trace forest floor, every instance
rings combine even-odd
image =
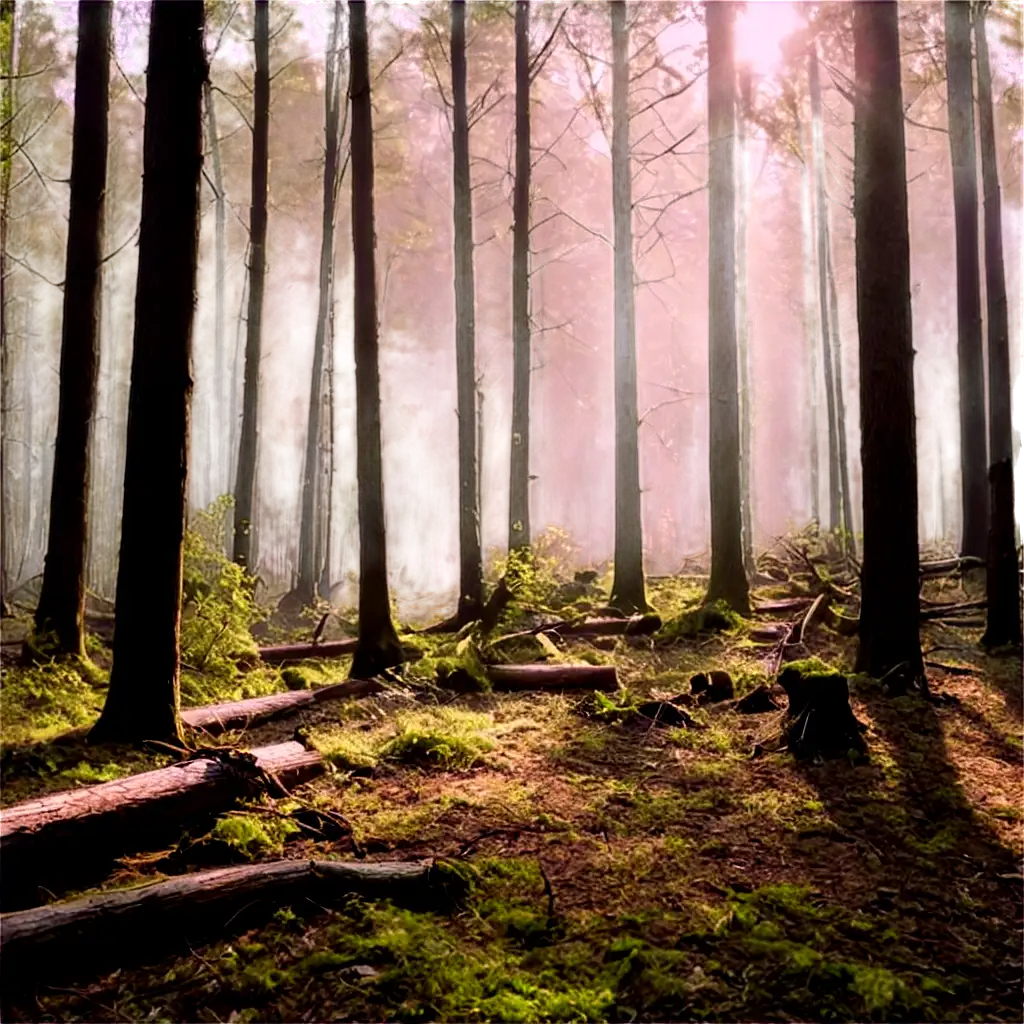
[[[1019,656],[989,657],[977,646],[981,627],[925,624],[922,633],[933,699],[886,695],[875,681],[850,674],[856,642],[818,625],[798,652],[848,673],[853,711],[866,728],[867,755],[813,764],[771,749],[784,711],[747,715],[721,705],[687,709],[697,728],[665,728],[628,712],[641,700],[679,695],[696,671],[727,670],[739,695],[766,681],[773,645],[756,642],[748,619],[717,632],[620,638],[601,644],[563,642],[548,658],[615,664],[623,690],[602,700],[583,693],[451,694],[429,682],[448,638],[406,637],[426,654],[390,694],[325,706],[217,740],[249,748],[299,737],[322,751],[335,770],[300,789],[303,802],[343,815],[354,831],[312,836],[286,817],[297,804],[266,797],[228,812],[205,834],[184,834],[176,847],[121,859],[97,889],[122,888],[216,864],[280,858],[448,859],[463,866],[470,890],[454,909],[434,911],[356,900],[328,908],[310,903],[269,907],[261,924],[151,964],[8,997],[6,1019],[46,1021],[446,1020],[1021,1021],[1022,1011],[1021,855],[1024,850],[1021,662]],[[3,803],[143,770],[168,758],[59,740],[60,729],[86,723],[103,696],[102,682],[52,667],[48,685],[37,670],[7,669],[4,690]],[[698,605],[704,580],[691,575],[651,583],[652,604],[677,616]],[[345,678],[346,660],[299,665],[313,684]],[[977,596],[959,577],[945,577],[925,591],[949,601]],[[782,584],[757,590],[758,599],[776,598],[795,589]]]

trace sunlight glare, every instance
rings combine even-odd
[[[755,74],[764,75],[772,72],[781,59],[781,43],[801,27],[802,21],[795,9],[795,5],[787,0],[750,0],[745,9],[737,18],[735,30],[736,59],[738,64],[746,64]]]

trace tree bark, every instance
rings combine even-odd
[[[516,147],[513,198],[512,316],[513,322],[513,387],[511,433],[509,533],[509,551],[528,548],[531,540],[529,498],[531,338],[529,275],[530,249],[530,211],[531,164],[529,0],[517,0],[515,11],[515,128]]]
[[[403,656],[391,617],[387,572],[382,466],[374,223],[374,174],[372,121],[366,5],[361,2],[349,2],[349,29],[351,84],[351,203],[354,287],[354,324],[358,509],[360,552],[359,609],[359,636],[351,671],[352,678],[371,678],[401,663]]]
[[[189,445],[189,418],[192,389],[191,350],[199,224],[199,178],[202,160],[202,87],[207,71],[203,41],[204,9],[201,0],[153,0],[144,139],[144,175],[120,553],[116,593],[116,619],[110,684],[104,709],[90,736],[96,740],[133,740],[178,738],[180,606]]]
[[[321,426],[325,352],[328,337],[333,274],[335,211],[339,172],[340,77],[338,64],[342,15],[342,0],[335,0],[334,17],[326,60],[325,109],[325,163],[323,181],[322,236],[319,271],[319,297],[311,381],[302,492],[298,574],[294,593],[303,606],[312,605],[322,568],[322,548],[317,542],[317,502],[324,497],[317,485],[320,477]]]
[[[629,37],[624,0],[610,0],[613,61],[612,68],[612,141],[611,146],[614,237],[614,373],[615,437],[615,512],[614,574],[609,605],[626,614],[647,610],[643,564],[643,543],[639,460],[636,332],[629,123],[629,76],[628,55]]]
[[[833,357],[829,327],[830,311],[828,296],[827,275],[829,242],[828,231],[829,216],[825,174],[825,157],[821,103],[820,75],[816,46],[813,42],[808,53],[808,68],[812,123],[812,145],[815,189],[818,295],[828,430],[829,530],[836,530],[842,522],[836,405],[836,393]]]
[[[111,7],[109,0],[79,2],[78,49],[76,59],[75,104],[61,350],[59,405],[45,565],[39,603],[36,610],[34,644],[54,653],[85,656],[84,627],[86,548],[88,526],[89,452],[99,362],[102,246],[107,154],[109,94],[108,90]]]
[[[208,78],[204,85],[204,100],[207,117],[208,146],[212,161],[215,211],[215,321],[214,346],[215,368],[215,417],[222,414],[222,409],[229,408],[226,371],[227,367],[225,310],[226,248],[226,220],[227,208],[220,143],[212,86]],[[226,476],[230,459],[227,445],[230,438],[230,430],[225,430],[223,418],[210,440],[211,446],[210,457],[215,473],[215,494],[230,486]]]
[[[561,689],[590,689],[611,691],[617,689],[618,684],[615,666],[530,664],[532,665],[519,665],[489,666],[486,671],[495,691],[511,691]]]
[[[846,413],[843,381],[841,335],[839,326],[838,297],[831,251],[831,241],[827,236],[827,270],[829,291],[831,348],[834,361],[834,383],[835,387],[839,478],[840,483],[842,542],[843,549],[855,555],[856,547],[849,473],[846,427]]]
[[[957,322],[961,445],[961,494],[963,521],[961,555],[986,556],[987,517],[985,396],[981,317],[977,182],[970,21],[970,4],[949,0],[944,4],[949,135],[953,178],[956,251]]]
[[[729,0],[716,0],[705,4],[708,54],[709,194],[709,360],[710,425],[711,572],[706,601],[723,600],[741,614],[749,613],[748,583],[743,564],[740,470],[741,459],[738,398],[736,300],[735,80],[733,38],[736,5]]]
[[[809,475],[810,481],[810,507],[811,519],[815,526],[820,526],[820,485],[819,460],[817,338],[815,275],[815,244],[811,147],[805,147],[802,168],[802,184],[801,199],[804,279],[804,326],[807,350]]]
[[[736,261],[737,325],[740,393],[740,467],[741,521],[744,569],[749,576],[755,572],[753,545],[752,504],[752,428],[753,408],[750,376],[747,255],[748,245],[748,217],[750,201],[749,162],[747,147],[747,118],[752,102],[752,79],[749,68],[743,67],[738,74],[739,95],[741,107],[736,119],[737,163],[737,248]]]
[[[861,457],[863,470],[863,537],[862,597],[857,670],[879,678],[903,663],[906,678],[924,679],[918,624],[918,531],[916,440],[910,287],[910,265],[904,117],[901,90],[897,3],[881,2],[854,5],[856,99],[855,110],[854,193],[860,374]]]
[[[196,872],[119,891],[107,892],[60,904],[4,915],[0,928],[6,981],[17,975],[18,988],[42,981],[52,983],[124,963],[135,963],[223,935],[228,921],[231,934],[250,928],[284,905],[310,901],[317,904],[352,895],[425,904],[442,902],[452,876],[439,870],[431,860],[407,862],[393,861],[352,863],[333,860],[283,860]]]
[[[483,603],[483,589],[476,436],[475,286],[474,282],[472,204],[470,168],[466,51],[466,5],[464,0],[451,0],[451,53],[453,128],[454,271],[458,426],[460,589],[457,616],[461,623],[478,619]]]
[[[251,572],[254,568],[253,549],[253,525],[258,444],[258,416],[262,338],[262,314],[266,260],[267,211],[269,159],[269,0],[255,0],[255,26],[254,39],[255,57],[254,102],[251,186],[249,288],[245,356],[242,420],[235,487],[234,561]]]
[[[354,653],[359,645],[359,639],[344,639],[319,643],[303,643],[267,646],[260,649],[260,659],[267,664],[280,665],[297,662],[309,658],[337,657]]]
[[[254,749],[255,772],[244,772],[213,758],[200,758],[98,785],[56,793],[5,808],[0,826],[0,853],[5,865],[0,881],[0,898],[5,911],[31,905],[44,898],[40,889],[74,885],[89,878],[119,855],[171,840],[189,823],[220,812],[244,796],[251,796],[265,788],[258,775],[260,769],[288,788],[321,774],[325,767],[318,753],[307,751],[300,743],[290,742]]]
[[[8,615],[7,596],[14,581],[11,574],[14,546],[11,541],[11,529],[13,522],[6,450],[7,440],[10,436],[9,417],[12,367],[8,318],[8,277],[7,240],[13,156],[13,118],[15,107],[14,55],[15,49],[15,0],[0,0],[0,74],[10,79],[0,93],[0,546],[0,613]]]
[[[1021,581],[1015,534],[1011,383],[1008,310],[1002,235],[1001,204],[986,23],[986,5],[979,4],[974,23],[978,69],[980,139],[984,208],[984,240],[988,337],[990,514],[986,573],[988,608],[986,629],[981,641],[988,647],[1022,643],[1021,604]]]

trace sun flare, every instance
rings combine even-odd
[[[802,22],[793,4],[785,0],[751,0],[737,19],[735,41],[737,62],[746,65],[756,74],[763,75],[771,73],[781,59],[781,43],[801,26]]]

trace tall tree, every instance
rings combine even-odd
[[[918,513],[907,184],[897,5],[893,0],[854,4],[855,87],[854,154],[854,211],[860,368],[861,450],[863,482],[863,537],[862,600],[857,670],[878,677],[898,668],[895,677],[910,682],[924,679],[918,620]]]
[[[801,134],[801,146],[804,155],[801,164],[801,218],[802,226],[804,285],[804,326],[807,354],[808,408],[809,481],[811,518],[816,527],[820,525],[820,498],[817,353],[818,345],[817,316],[818,312],[815,283],[815,244],[813,183],[811,147],[804,144]]]
[[[111,35],[111,5],[109,0],[80,0],[79,9],[69,215],[63,309],[58,417],[50,505],[49,528],[42,587],[36,612],[34,644],[65,655],[85,656],[84,626],[86,551],[89,485],[89,450],[99,362],[103,221],[106,178],[109,98],[109,51]]]
[[[615,428],[615,510],[614,575],[610,601],[611,606],[623,612],[643,611],[648,607],[645,592],[639,462],[637,374],[631,172],[629,129],[629,33],[625,0],[610,0],[612,50],[612,139],[611,146],[614,241],[614,398]]]
[[[740,613],[749,613],[748,581],[744,569],[742,542],[736,304],[735,74],[734,65],[735,4],[729,0],[714,0],[705,4],[708,59],[709,204],[709,349],[711,538],[712,554],[711,573],[706,601],[723,600]]]
[[[402,663],[403,657],[391,617],[387,573],[383,488],[374,220],[374,173],[372,120],[366,4],[361,0],[349,0],[350,85],[351,107],[351,202],[354,290],[354,336],[356,389],[357,475],[360,564],[359,593],[359,638],[350,674],[355,678],[369,678]]]
[[[258,446],[259,381],[262,341],[262,314],[266,261],[269,119],[269,0],[255,0],[255,27],[254,36],[255,60],[252,162],[251,175],[250,250],[242,420],[235,487],[234,561],[252,570],[252,538]]]
[[[814,169],[818,284],[818,295],[828,431],[829,529],[834,530],[843,525],[842,503],[835,379],[830,327],[830,309],[828,295],[829,228],[820,75],[816,44],[812,39],[808,52],[808,70],[811,111],[812,152]]]
[[[984,212],[984,239],[988,340],[989,426],[989,486],[990,514],[987,560],[987,627],[981,641],[989,647],[1011,644],[1020,645],[1022,641],[1020,571],[1015,539],[1011,385],[1008,312],[1003,249],[1000,190],[993,110],[991,75],[986,27],[987,3],[979,3],[976,8],[974,24],[978,70],[978,100]]]
[[[203,42],[204,10],[203,0],[153,0],[151,16],[143,155],[144,171],[120,554],[116,593],[116,618],[110,686],[102,714],[89,736],[95,741],[179,738],[179,637],[191,391],[191,349],[199,223],[199,184],[202,161],[202,89],[207,71]]]
[[[7,83],[0,91],[0,546],[0,614],[8,615],[7,592],[12,581],[10,574],[14,548],[11,539],[12,522],[6,454],[6,440],[9,436],[8,422],[11,388],[10,375],[12,370],[8,326],[8,224],[14,150],[13,126],[15,105],[15,0],[0,0],[0,73]]]
[[[323,184],[322,232],[319,272],[319,299],[315,336],[302,491],[298,574],[294,595],[304,605],[311,605],[323,568],[324,546],[318,542],[318,500],[326,500],[318,484],[322,476],[320,458],[325,352],[330,334],[330,317],[333,294],[335,208],[340,178],[339,154],[341,117],[340,110],[341,83],[340,50],[344,3],[335,0],[333,21],[326,55],[325,112],[325,159]]]
[[[840,486],[842,541],[843,547],[853,553],[857,550],[853,529],[852,501],[850,485],[846,427],[846,415],[842,363],[842,350],[838,306],[838,294],[832,257],[830,239],[827,237],[826,254],[826,269],[828,278],[830,339],[833,359],[837,438],[837,456]]]
[[[454,272],[458,426],[460,590],[456,621],[463,623],[479,617],[483,603],[483,587],[476,432],[475,292],[473,254],[472,199],[470,169],[466,47],[466,5],[464,0],[451,0],[451,42],[454,240]]]
[[[961,443],[962,554],[983,557],[986,549],[987,515],[984,367],[982,346],[977,183],[970,21],[970,4],[957,0],[949,0],[944,4],[949,135],[953,178],[956,251],[957,323]]]
[[[527,548],[531,539],[529,497],[531,333],[529,278],[531,157],[530,100],[530,17],[528,0],[517,0],[515,8],[515,172],[513,195],[512,319],[513,323],[513,384],[511,438],[509,528],[509,551]]]
[[[752,104],[753,81],[749,67],[741,67],[738,76],[740,107],[736,121],[737,163],[737,225],[736,276],[740,414],[740,467],[741,517],[744,567],[747,573],[754,572],[752,510],[752,427],[753,411],[750,375],[747,255],[748,245],[748,217],[750,201],[748,138],[748,117]]]

